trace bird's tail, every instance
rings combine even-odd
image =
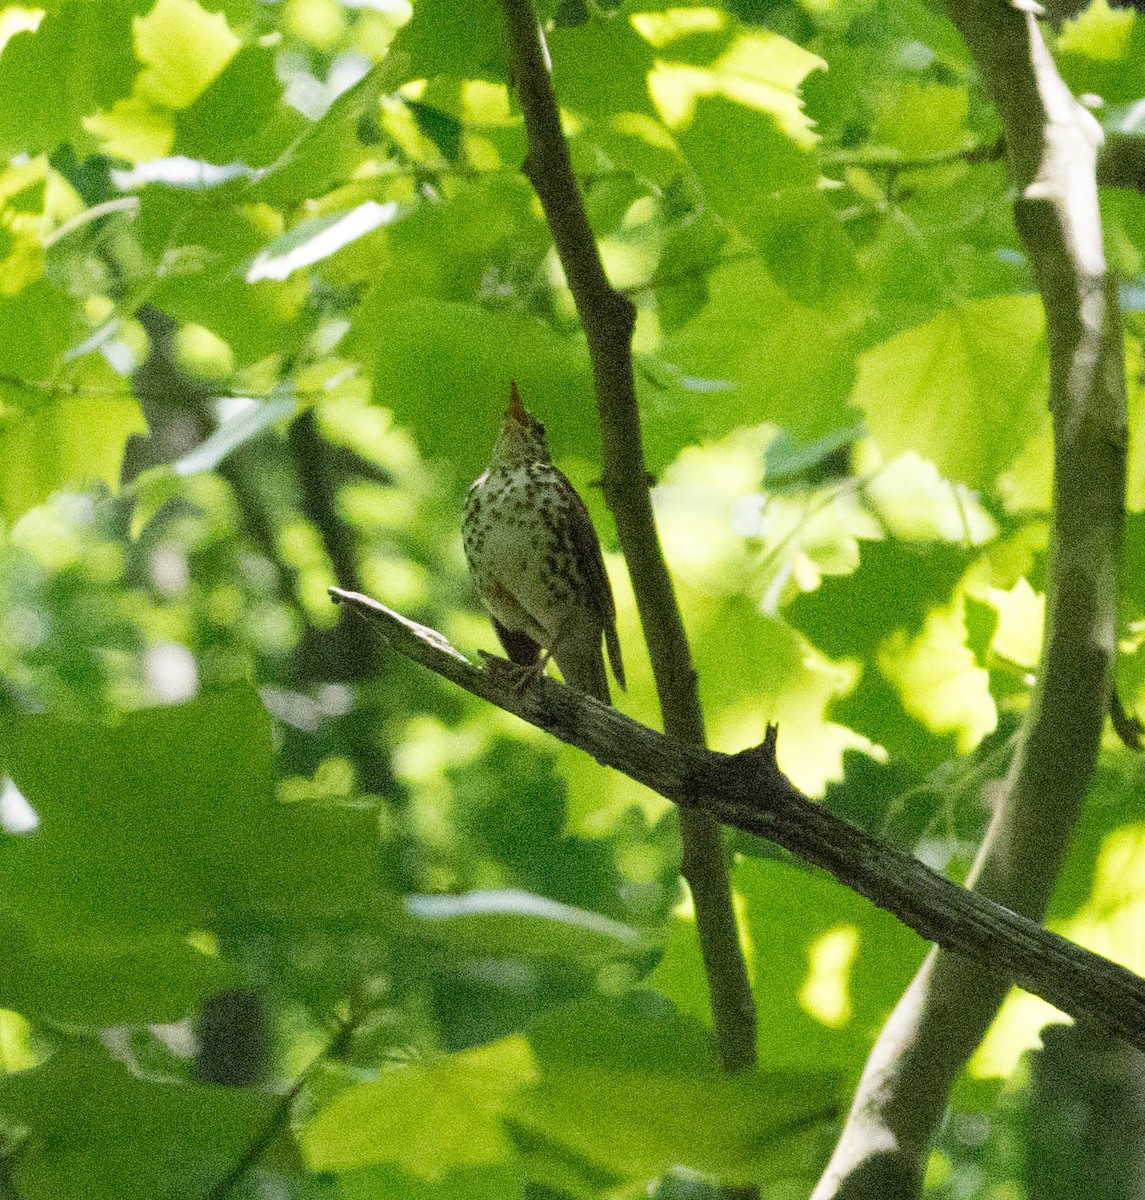
[[[625,690],[626,686],[625,675],[616,625],[607,623],[604,630],[604,638],[607,648],[609,660],[615,677],[621,689]]]
[[[598,635],[595,647],[571,644],[554,648],[552,656],[558,667],[565,682],[593,697],[602,703],[611,705],[611,696],[605,668],[604,657]]]

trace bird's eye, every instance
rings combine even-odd
[[[546,432],[545,427],[543,423],[537,420],[536,425],[537,430],[543,437]]]

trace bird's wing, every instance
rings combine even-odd
[[[616,626],[616,613],[614,597],[604,563],[599,540],[584,502],[569,482],[565,480],[574,501],[570,511],[573,545],[586,580],[592,602],[601,619],[610,662],[615,677],[621,688],[625,687],[624,672]]]

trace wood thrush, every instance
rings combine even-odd
[[[511,386],[511,399],[487,470],[470,486],[461,527],[466,557],[477,591],[510,661],[540,672],[551,655],[566,682],[605,703],[611,702],[602,649],[602,636],[617,683],[624,688],[624,674],[616,626],[615,605],[599,542],[586,507],[566,476],[552,462],[543,425],[523,408],[515,382]]]

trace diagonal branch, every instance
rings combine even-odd
[[[980,894],[961,888],[909,855],[838,818],[804,796],[776,767],[773,741],[755,749],[728,756],[659,733],[547,676],[526,690],[492,658],[484,669],[463,656],[437,631],[415,623],[366,596],[331,587],[331,597],[371,621],[391,648],[466,690],[587,753],[686,809],[771,841],[835,877],[919,933],[990,974],[1002,987],[1014,982],[1076,1018],[1088,1020],[1145,1050],[1145,979],[1049,931]]]
[[[634,387],[631,342],[635,321],[634,302],[609,284],[576,180],[549,73],[547,53],[531,0],[503,0],[512,76],[524,117],[528,149],[524,169],[542,204],[587,339],[602,434],[604,496],[615,520],[644,631],[666,730],[675,738],[702,746],[705,738],[694,665],[653,515]],[[683,873],[692,893],[701,951],[709,987],[718,1053],[726,1070],[735,1070],[754,1066],[756,1049],[755,1010],[733,910],[726,848],[721,829],[705,812],[682,810]]]

